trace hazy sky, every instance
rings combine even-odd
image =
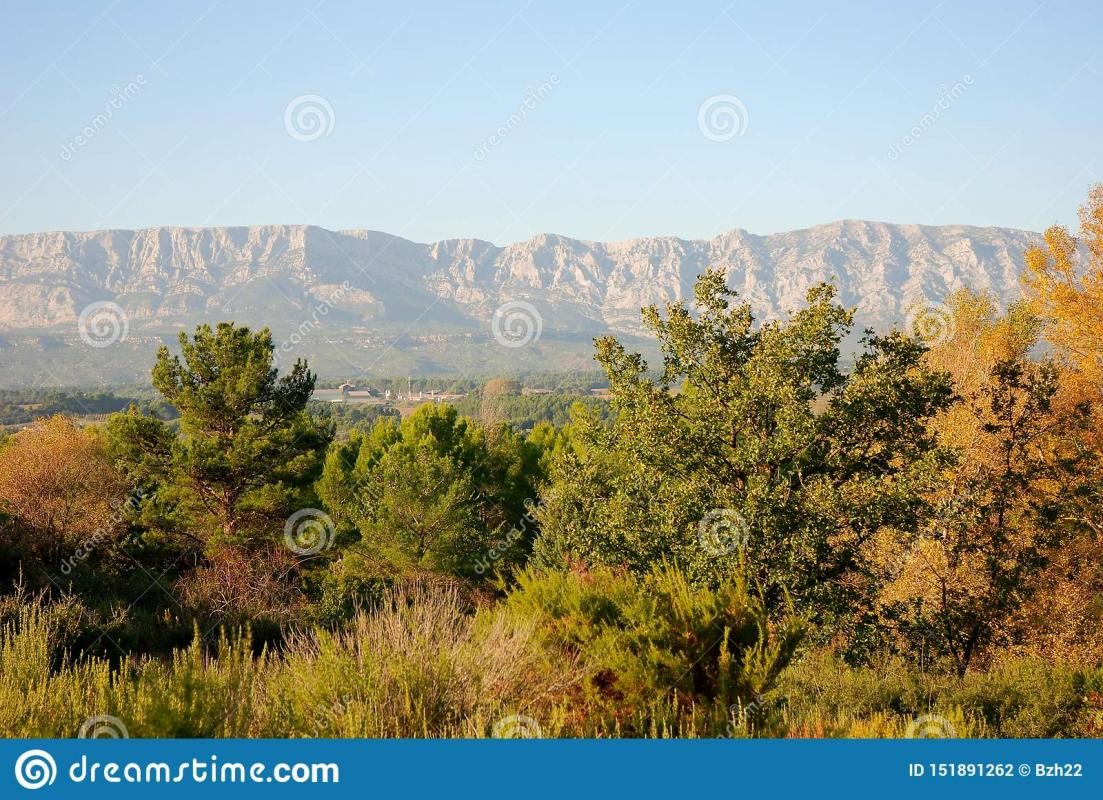
[[[1056,221],[1071,222],[1089,184],[1101,176],[1103,6],[1097,2],[643,2],[307,2],[4,2],[0,34],[0,233],[121,227],[303,223],[384,230],[421,241],[474,236],[505,244],[545,230],[593,240],[664,234],[704,238],[735,227],[765,233],[847,218],[938,224],[955,222],[1040,229]]]

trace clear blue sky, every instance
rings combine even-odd
[[[704,238],[738,226],[762,234],[850,217],[935,224],[955,222],[1040,229],[1056,221],[1070,223],[1090,183],[1101,179],[1103,7],[1097,2],[647,2],[253,2],[107,3],[4,0],[0,41],[0,233],[120,227],[311,223],[333,228],[372,228],[420,240],[474,236],[505,244],[546,230],[594,240],[661,234]],[[310,114],[286,124],[285,111],[295,98],[318,95],[325,134],[311,140]],[[719,96],[716,116],[701,105]]]

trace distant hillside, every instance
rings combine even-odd
[[[61,232],[0,236],[0,366],[11,381],[35,383],[115,382],[142,378],[155,345],[198,323],[225,320],[272,328],[278,339],[291,337],[287,353],[307,357],[325,374],[481,371],[526,368],[572,369],[589,364],[591,338],[599,333],[638,334],[640,306],[688,297],[694,278],[710,265],[726,269],[730,284],[765,317],[776,317],[800,305],[809,284],[834,280],[843,303],[857,307],[859,324],[883,328],[902,320],[907,304],[919,296],[936,302],[960,285],[991,291],[1004,303],[1017,296],[1023,251],[1036,235],[1012,229],[842,221],[803,230],[760,236],[736,229],[707,241],[655,236],[608,244],[546,234],[502,248],[473,238],[421,244],[383,233],[287,225],[233,228],[157,228],[134,231]],[[77,331],[81,312],[97,301],[116,303],[124,311],[127,338],[102,349],[86,346]],[[520,338],[540,337],[522,348],[496,345],[493,330],[511,332]],[[520,317],[493,319],[500,305],[521,301],[532,307],[512,308]]]

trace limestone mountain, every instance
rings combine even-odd
[[[17,366],[14,351],[55,349],[78,344],[77,323],[83,309],[98,301],[111,301],[124,308],[132,342],[161,340],[174,331],[224,319],[271,327],[278,337],[297,333],[303,356],[310,357],[323,343],[363,350],[386,347],[400,355],[432,343],[450,342],[451,356],[442,359],[428,353],[396,367],[448,370],[460,361],[481,361],[481,355],[462,351],[493,345],[490,329],[495,310],[504,303],[521,300],[534,306],[542,321],[542,342],[586,360],[591,336],[603,332],[639,334],[639,307],[689,296],[694,279],[708,266],[723,267],[730,283],[766,319],[800,306],[809,284],[833,280],[843,303],[857,307],[859,324],[882,328],[902,320],[909,304],[920,297],[936,302],[960,285],[990,291],[1005,303],[1018,295],[1023,252],[1036,234],[1004,228],[904,225],[848,220],[763,236],[736,229],[705,241],[658,236],[605,243],[545,234],[503,247],[472,238],[422,244],[384,233],[364,230],[333,231],[304,225],[55,232],[0,236],[0,364]],[[507,349],[510,362],[522,368],[544,360],[538,343],[532,348]],[[347,358],[341,374],[366,365]]]

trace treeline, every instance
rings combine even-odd
[[[138,404],[145,413],[155,414],[167,420],[174,415],[172,409],[162,402],[117,395],[109,392],[68,391],[54,388],[27,388],[23,389],[0,389],[0,426],[24,425],[40,418],[60,414],[79,416],[113,413],[126,409],[131,404]]]
[[[470,393],[448,404],[461,416],[469,418],[485,426],[507,424],[521,431],[529,431],[542,421],[560,427],[569,421],[572,408],[579,404],[606,419],[611,416],[607,399],[574,392],[556,392],[545,394],[522,395],[519,382],[499,378],[482,383]],[[366,431],[381,417],[400,418],[401,412],[394,405],[380,403],[340,403],[312,400],[307,409],[311,414],[333,420],[336,427],[336,438],[343,439],[354,429]],[[515,391],[499,392],[496,388],[503,384],[517,387]],[[426,399],[423,403],[436,402]]]
[[[38,422],[0,449],[0,568],[13,593],[0,613],[9,624],[0,643],[0,699],[21,709],[29,681],[57,687],[13,731],[64,731],[77,711],[60,709],[76,685],[121,659],[152,658],[125,679],[96,678],[95,702],[161,736],[184,712],[157,711],[160,696],[196,679],[179,652],[169,679],[157,657],[183,645],[215,655],[204,692],[247,692],[263,714],[229,723],[206,708],[185,735],[484,735],[518,714],[562,735],[915,735],[914,722],[935,713],[945,733],[965,735],[1096,735],[1103,727],[1103,561],[1100,557],[1103,412],[1103,188],[1096,188],[1082,214],[1081,236],[1054,227],[1026,257],[1025,300],[1003,311],[986,295],[960,291],[941,305],[910,308],[908,330],[865,334],[859,352],[845,363],[840,348],[853,329],[853,314],[822,284],[785,320],[757,323],[715,270],[699,277],[692,306],[676,303],[642,312],[664,356],[656,371],[610,336],[595,342],[610,394],[608,405],[582,397],[561,415],[520,425],[503,421],[510,403],[528,402],[507,379],[481,387],[477,409],[427,404],[405,418],[383,415],[337,431],[336,419],[309,403],[316,379],[302,361],[281,376],[272,368],[272,336],[225,323],[181,336],[179,355],[162,347],[152,371],[153,386],[180,414],[172,425],[133,406],[98,428],[79,428],[62,415]],[[3,672],[4,653],[33,647],[55,655],[21,677]],[[274,654],[244,677],[232,664],[264,642]],[[342,707],[315,715],[312,703]]]
[[[368,430],[380,417],[401,417],[400,411],[392,406],[377,404],[346,404],[313,400],[308,404],[307,411],[313,415],[332,420],[339,438],[343,438],[353,429]]]
[[[478,393],[485,382],[477,377],[442,374],[438,376],[382,376],[366,378],[361,375],[352,375],[324,382],[324,388],[335,388],[345,383],[401,394],[411,392]],[[521,372],[507,379],[521,388],[550,390],[557,393],[586,394],[592,389],[600,389],[608,386],[604,373],[595,370],[571,373],[551,371]]]
[[[522,395],[519,388],[515,391],[509,387],[512,381],[497,379],[487,383],[476,392],[456,401],[453,405],[460,414],[490,425],[506,423],[520,430],[530,430],[540,423],[547,423],[559,427],[565,426],[570,420],[572,412],[578,413],[583,409],[605,420],[611,419],[611,410],[607,400],[584,393],[567,391],[544,394]]]

